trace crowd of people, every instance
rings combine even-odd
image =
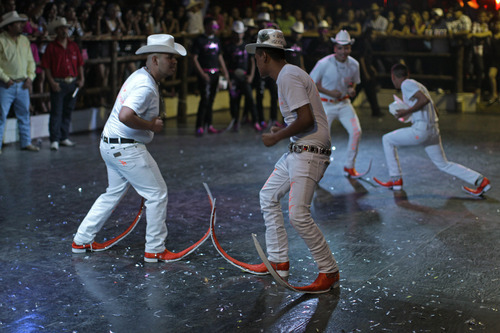
[[[197,135],[219,132],[211,126],[211,108],[220,75],[226,81],[231,97],[231,108],[234,130],[238,129],[240,116],[239,103],[241,96],[245,97],[246,105],[243,112],[257,130],[278,122],[275,84],[267,79],[261,79],[250,59],[245,65],[231,53],[254,39],[260,28],[279,28],[285,35],[291,51],[286,60],[310,72],[320,59],[332,53],[333,45],[330,38],[342,29],[359,41],[353,47],[353,55],[359,60],[362,83],[357,89],[364,88],[374,116],[382,114],[376,102],[377,73],[389,73],[390,66],[395,62],[405,63],[413,73],[454,74],[454,64],[443,57],[430,58],[404,57],[405,52],[428,52],[436,54],[448,54],[460,46],[465,48],[464,75],[478,102],[499,103],[499,96],[497,87],[500,45],[500,23],[498,11],[456,6],[445,8],[413,9],[408,0],[395,8],[385,8],[375,2],[368,6],[326,4],[303,9],[287,4],[261,2],[254,7],[237,6],[226,8],[206,0],[149,0],[133,6],[122,1],[44,0],[31,1],[7,0],[2,3],[1,12],[5,15],[13,10],[26,20],[21,33],[29,38],[36,66],[32,92],[36,93],[53,92],[54,84],[48,78],[42,60],[50,41],[56,37],[56,32],[50,25],[62,18],[66,20],[69,38],[78,45],[83,60],[110,57],[109,43],[103,44],[94,40],[100,36],[145,36],[153,34],[166,33],[176,36],[190,36],[185,39],[190,57],[190,73],[199,77],[198,85],[192,89],[202,97],[198,112]],[[108,87],[110,80],[110,66],[104,63],[83,67],[86,85]],[[201,68],[199,60],[199,36],[214,36],[217,40],[217,56],[210,68]],[[51,112],[53,101],[46,98],[36,98],[30,105],[31,114]],[[140,62],[120,63],[117,74],[119,84],[140,66]],[[122,55],[133,54],[133,50],[142,45],[145,41],[123,40],[118,43],[118,52]],[[267,88],[271,96],[269,122],[264,119],[263,96]],[[102,94],[94,104],[110,106],[109,94]],[[397,52],[391,57],[375,57],[372,52],[389,50]],[[202,84],[208,75],[211,81],[209,85]],[[226,64],[243,68],[225,68]],[[217,73],[209,73],[217,66]],[[208,28],[206,18],[210,18]],[[240,46],[235,48],[235,40]]]

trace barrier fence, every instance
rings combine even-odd
[[[109,48],[109,57],[87,59],[85,63],[86,67],[104,64],[110,68],[109,83],[107,87],[98,87],[84,86],[80,94],[80,98],[87,100],[86,96],[99,95],[116,96],[122,83],[118,73],[119,64],[124,63],[145,61],[146,55],[134,55],[132,49],[131,54],[124,54],[119,52],[119,43],[127,42],[139,44],[145,43],[147,36],[123,36],[119,37],[113,36],[91,36],[81,38],[81,42],[86,44],[93,43],[98,43],[100,47]],[[432,62],[441,59],[452,65],[452,71],[443,74],[429,73],[413,73],[412,77],[420,81],[435,81],[439,83],[452,84],[454,93],[463,93],[464,85],[463,65],[464,57],[464,48],[463,43],[458,43],[451,53],[412,52],[387,49],[374,51],[373,55],[375,59],[382,60],[392,58],[428,60]],[[174,87],[178,97],[177,112],[177,121],[184,124],[187,119],[187,108],[188,84],[196,81],[196,77],[192,74],[189,55],[185,57],[178,57],[178,70],[174,78],[163,83],[163,87]],[[442,39],[448,37],[436,36],[387,37],[381,37],[381,40],[400,39],[404,41],[416,40],[427,41],[431,39]],[[185,46],[188,50],[192,39],[198,35],[179,34],[174,36],[177,42]],[[47,93],[33,93],[31,97],[33,100],[47,98],[51,95]],[[304,40],[318,38],[316,33],[305,33]],[[390,72],[379,73],[380,78],[390,78]],[[47,42],[50,40],[38,41],[36,42]],[[225,37],[220,38],[223,42]],[[352,56],[356,57],[355,51]]]

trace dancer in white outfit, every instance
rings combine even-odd
[[[491,187],[488,179],[479,173],[456,163],[447,160],[442,146],[438,123],[438,115],[434,104],[425,86],[409,77],[408,68],[402,64],[395,64],[391,70],[391,78],[396,89],[401,89],[404,103],[410,107],[406,109],[397,110],[396,118],[404,118],[411,117],[412,126],[393,131],[383,136],[383,146],[391,180],[386,183],[374,178],[376,182],[382,186],[397,190],[402,189],[402,173],[399,162],[397,150],[397,146],[407,146],[422,145],[430,159],[439,169],[478,187],[473,189],[463,186],[464,191],[475,196],[480,196]]]
[[[167,236],[166,216],[167,210],[167,187],[156,162],[145,147],[153,138],[154,132],[163,131],[163,121],[159,116],[161,96],[157,84],[163,79],[174,74],[177,66],[176,55],[186,56],[186,51],[183,46],[174,42],[173,36],[162,34],[148,36],[146,45],[137,50],[136,54],[148,54],[146,66],[136,71],[126,80],[119,93],[109,118],[103,130],[100,151],[108,171],[108,188],[96,201],[79,227],[73,242],[73,252],[78,253],[93,249],[95,235],[102,227],[125,194],[130,185],[144,198],[147,211],[147,218],[145,254],[145,261],[167,260],[170,254],[165,248],[164,242]]]
[[[349,139],[347,147],[347,155],[344,170],[345,176],[354,178],[358,178],[363,175],[357,172],[355,168],[355,163],[362,132],[359,120],[350,99],[356,96],[356,85],[361,82],[360,77],[359,64],[357,60],[350,56],[351,50],[351,46],[354,42],[347,31],[341,30],[335,37],[331,39],[334,44],[334,54],[329,55],[319,60],[309,75],[316,83],[327,117],[329,129],[330,129],[334,120],[338,119],[349,134]]]
[[[284,154],[276,164],[274,170],[260,192],[260,204],[266,226],[266,242],[269,261],[280,271],[282,276],[287,275],[289,267],[288,242],[280,200],[288,193],[289,220],[307,245],[319,269],[319,276],[311,285],[297,288],[306,291],[322,292],[329,290],[338,284],[339,276],[337,264],[322,233],[312,218],[310,208],[315,190],[329,164],[330,146],[330,137],[325,114],[316,86],[307,73],[297,66],[286,63],[284,47],[286,43],[281,30],[264,29],[259,31],[257,43],[245,45],[248,53],[255,53],[256,64],[262,77],[269,77],[276,81],[281,112],[287,125],[285,128],[273,126],[270,133],[264,133],[261,138],[266,146],[272,146],[284,139],[290,139],[289,151]],[[263,264],[256,268],[256,272],[268,271]]]

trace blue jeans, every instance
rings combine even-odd
[[[23,88],[24,82],[20,82],[14,83],[9,89],[4,82],[0,81],[0,109],[1,113],[0,124],[0,148],[2,147],[3,137],[7,116],[12,105],[17,119],[21,149],[32,143],[31,142],[30,121],[30,113],[29,109],[30,99],[29,90]]]
[[[71,115],[76,103],[76,95],[73,99],[73,94],[77,86],[75,82],[69,84],[64,82],[57,81],[62,89],[58,92],[51,92],[50,96],[51,104],[49,127],[49,136],[51,142],[57,142],[62,141],[68,138],[71,121]]]

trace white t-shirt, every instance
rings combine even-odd
[[[103,131],[103,135],[109,138],[125,138],[132,139],[144,143],[148,143],[152,140],[154,133],[150,130],[145,130],[133,129],[127,126],[119,120],[119,113],[124,105],[133,110],[139,117],[149,121],[159,116],[159,99],[160,97],[157,85],[152,76],[143,67],[130,75],[121,88],[109,117],[106,123]]]
[[[320,81],[323,87],[329,90],[337,90],[341,92],[343,96],[347,95],[347,90],[350,85],[354,84],[358,84],[361,82],[360,77],[359,62],[350,56],[346,60],[344,63],[337,61],[334,54],[331,54],[319,60],[311,72],[310,75],[316,83]],[[331,99],[332,97],[326,94],[320,93],[321,98]],[[349,99],[345,100],[349,102]]]
[[[430,102],[423,107],[422,109],[411,114],[411,122],[414,123],[418,121],[425,122],[432,125],[438,121],[438,117],[435,109],[434,104],[426,87],[420,83],[412,79],[407,79],[402,82],[401,87],[404,103],[411,107],[415,104],[417,100],[412,98],[419,90],[428,98]]]
[[[314,145],[319,147],[330,148],[330,135],[326,116],[316,85],[308,74],[300,68],[294,65],[286,64],[282,69],[279,74],[276,82],[278,87],[278,94],[280,109],[286,124],[289,125],[295,121],[297,117],[295,110],[307,104],[311,105],[315,122],[313,129],[298,136],[294,136],[290,138],[291,141],[300,144]]]

